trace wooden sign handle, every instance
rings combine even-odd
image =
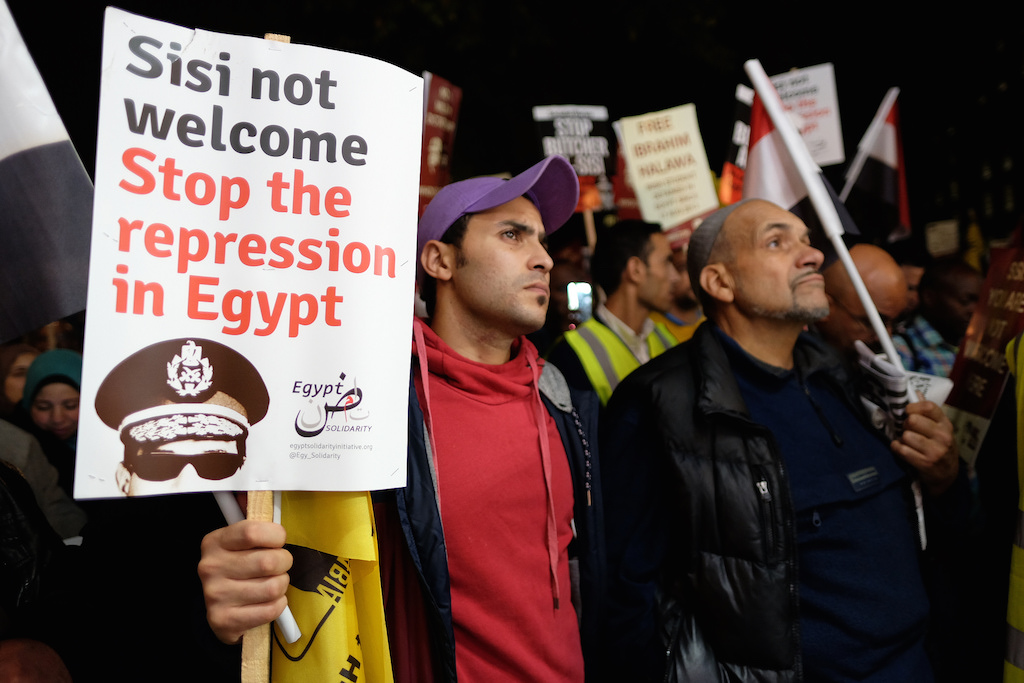
[[[596,229],[593,210],[591,209],[586,209],[583,213],[586,241],[591,254],[592,254],[595,247],[597,238],[596,233]]]
[[[241,683],[270,683],[271,627],[270,623],[249,630],[243,635],[242,648]],[[273,521],[273,491],[248,491],[247,518],[262,521]],[[290,43],[290,37],[286,35],[266,33],[264,39]]]
[[[242,658],[241,683],[270,683],[271,624],[267,623],[249,630],[242,637]],[[273,521],[273,491],[248,491],[247,518],[262,521]]]

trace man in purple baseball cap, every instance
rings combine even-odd
[[[489,176],[472,178],[450,184],[440,190],[426,208],[419,223],[418,236],[418,251],[422,250],[427,241],[441,238],[445,231],[464,215],[491,209],[523,196],[527,197],[539,211],[548,233],[555,231],[569,219],[575,210],[579,195],[579,182],[573,168],[563,156],[550,156],[511,179]]]
[[[549,274],[553,264],[546,248],[546,236],[568,221],[578,203],[579,183],[572,166],[562,157],[550,157],[508,180],[481,176],[444,187],[426,208],[419,224],[419,283],[430,316],[415,320],[409,415],[408,480],[404,488],[375,494],[375,516],[389,641],[396,681],[497,681],[530,680],[581,683],[592,662],[603,593],[603,525],[595,438],[598,403],[595,393],[573,390],[555,366],[545,363],[525,335],[542,327],[550,295]],[[281,613],[285,584],[280,578],[291,564],[282,529],[270,523],[245,522],[211,533],[204,542],[200,569],[211,627],[223,642],[236,642],[243,632]]]
[[[544,230],[543,238],[559,228],[573,215],[579,198],[579,182],[574,170],[564,157],[550,156],[511,179],[490,176],[472,178],[450,184],[441,189],[425,209],[418,226],[417,254],[421,257],[417,279],[429,316],[433,316],[435,294],[434,277],[426,277],[423,261],[424,249],[432,240],[459,247],[471,216],[525,198],[539,214]]]

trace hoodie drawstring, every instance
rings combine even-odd
[[[546,418],[547,412],[540,397],[538,369],[535,362],[530,361],[529,365],[533,375],[533,392],[536,399],[536,417],[541,449],[542,464],[547,498],[547,540],[554,608],[559,610],[559,602],[560,594],[557,573],[558,560],[559,554],[557,532],[552,484],[550,444]]]

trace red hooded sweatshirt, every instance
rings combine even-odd
[[[513,344],[511,361],[500,365],[483,364],[461,357],[417,318],[425,348],[430,384],[425,392],[419,370],[415,373],[417,392],[428,423],[438,478],[439,504],[448,557],[456,649],[456,665],[459,681],[509,681],[582,682],[583,661],[576,615],[570,601],[568,547],[572,538],[573,494],[570,469],[556,425],[541,403],[537,383],[543,363],[532,343],[522,337]]]

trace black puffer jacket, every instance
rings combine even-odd
[[[713,325],[702,325],[691,340],[644,365],[624,380],[610,401],[601,428],[602,475],[606,485],[604,501],[610,566],[608,607],[609,621],[605,636],[608,680],[679,681],[801,681],[795,518],[785,469],[771,431],[751,421]],[[857,411],[839,360],[818,339],[804,334],[795,348],[796,363],[805,376],[822,369],[834,380],[834,387]]]

